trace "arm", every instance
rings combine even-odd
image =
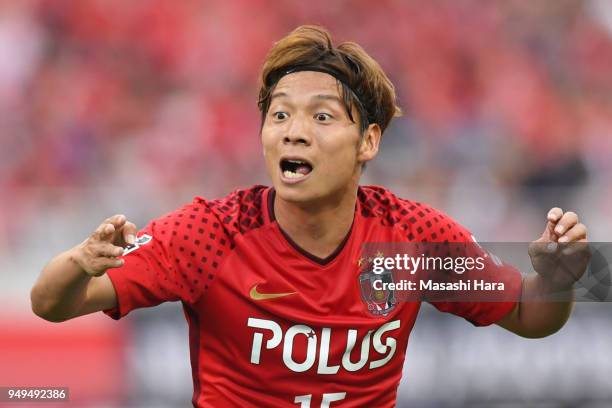
[[[44,319],[53,322],[60,322],[79,316],[115,307],[117,303],[117,299],[114,288],[106,273],[107,269],[122,266],[125,260],[117,258],[123,253],[123,247],[128,243],[133,243],[136,230],[135,225],[127,221],[123,215],[116,215],[104,221],[91,236],[82,243],[52,259],[45,267],[31,290],[31,303],[33,312]]]
[[[584,273],[590,259],[590,254],[587,242],[587,227],[578,222],[578,216],[572,212],[564,212],[558,208],[552,208],[548,215],[548,222],[544,232],[541,237],[530,245],[529,252],[536,273],[524,278],[522,299],[509,314],[500,320],[497,324],[506,329],[524,337],[533,338],[545,337],[558,331],[568,321],[573,305],[573,285]]]

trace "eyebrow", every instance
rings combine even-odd
[[[318,94],[313,97],[313,99],[325,100],[329,100],[338,102],[338,103],[342,104],[342,100],[337,96],[336,95],[322,94]]]
[[[342,104],[342,101],[338,96],[329,94],[316,94],[318,95],[314,95],[311,99],[321,100],[328,101],[326,100],[335,101],[339,103]],[[271,97],[270,100],[271,101],[275,98],[286,97],[290,96],[286,93],[281,91],[279,92],[274,92]]]

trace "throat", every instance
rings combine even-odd
[[[305,209],[293,203],[287,202],[276,196],[273,205],[276,220],[281,230],[290,243],[306,255],[310,255],[321,260],[327,259],[334,255],[345,243],[351,231],[355,212],[355,201],[351,204],[332,208],[322,209],[316,211]]]
[[[329,235],[325,235],[318,239],[311,234],[300,233],[302,231],[293,231],[293,233],[286,231],[281,227],[282,232],[285,236],[295,247],[306,255],[310,255],[319,260],[325,260],[333,256],[343,244],[346,239],[349,232],[348,232],[342,237],[333,237]]]

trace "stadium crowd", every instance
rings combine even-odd
[[[96,200],[101,188],[124,190],[132,199],[114,197],[117,209],[141,213],[138,195],[164,197],[183,190],[210,197],[225,194],[236,187],[265,182],[258,137],[259,118],[256,103],[258,68],[273,41],[305,21],[325,25],[341,40],[355,39],[377,58],[396,85],[405,114],[385,135],[380,157],[367,171],[366,182],[388,185],[407,197],[426,200],[451,214],[487,239],[527,239],[539,230],[543,212],[553,204],[577,208],[594,220],[612,205],[612,137],[612,40],[612,7],[606,1],[439,1],[427,2],[382,0],[374,7],[366,0],[347,1],[267,2],[263,0],[199,1],[136,0],[128,2],[32,0],[0,3],[0,184],[0,254],[15,248],[34,233],[31,226],[48,213],[87,196]],[[167,211],[179,203],[172,201],[162,208]],[[491,218],[480,217],[484,207]]]
[[[260,118],[256,103],[259,67],[272,43],[300,24],[311,23],[328,27],[337,41],[354,40],[375,56],[396,86],[405,116],[395,121],[384,136],[379,157],[367,167],[363,182],[385,185],[402,197],[428,202],[469,227],[481,241],[530,241],[541,233],[546,212],[553,205],[578,211],[589,228],[590,241],[610,241],[612,188],[612,3],[607,0],[485,1],[471,0],[397,1],[342,0],[278,1],[254,0],[129,0],[24,0],[0,2],[0,267],[2,307],[0,326],[11,327],[0,357],[6,367],[38,367],[39,360],[62,358],[57,349],[35,341],[71,328],[41,326],[30,312],[27,293],[46,259],[83,239],[102,219],[122,211],[139,226],[198,195],[210,198],[223,196],[237,188],[266,182],[258,134]],[[414,348],[399,399],[427,398],[434,407],[441,396],[452,401],[487,396],[516,402],[553,397],[567,401],[609,400],[612,353],[603,328],[612,327],[606,308],[597,315],[578,304],[578,316],[560,338],[534,344],[506,338],[498,332],[475,331],[437,313],[420,320],[411,341]],[[91,400],[124,399],[120,385],[130,384],[129,399],[161,402],[136,406],[183,406],[191,388],[183,320],[179,311],[162,307],[151,314],[136,314],[130,322],[135,334],[125,361],[107,357],[98,350],[99,362],[119,367],[121,375],[110,375],[102,388],[96,371],[87,376],[65,364],[49,364],[49,373],[64,367],[66,373],[87,379],[73,389]],[[91,339],[105,332],[121,343],[131,338],[98,316],[92,318]],[[83,328],[63,333],[67,352],[91,353],[76,334]],[[108,353],[123,353],[114,342],[107,343]],[[477,354],[453,352],[473,344]],[[21,302],[21,314],[9,312]],[[31,324],[19,331],[22,320]]]

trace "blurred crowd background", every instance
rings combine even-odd
[[[577,211],[589,228],[592,241],[610,241],[612,198],[612,3],[606,0],[480,1],[321,0],[301,1],[235,0],[230,1],[104,0],[6,0],[0,2],[0,309],[0,386],[46,381],[70,383],[78,404],[98,406],[187,406],[191,390],[186,331],[178,306],[134,313],[126,322],[115,323],[100,315],[58,326],[37,321],[30,315],[28,292],[40,269],[52,255],[81,241],[107,216],[122,212],[139,225],[200,195],[212,199],[253,184],[267,184],[258,134],[260,122],[256,104],[259,69],[271,44],[302,23],[326,25],[337,41],[355,40],[377,59],[396,86],[404,115],[386,131],[378,158],[367,169],[363,182],[388,186],[402,197],[422,200],[452,215],[483,241],[533,241],[542,231],[547,210],[554,205]],[[493,402],[510,406],[576,406],[612,402],[612,343],[595,329],[611,325],[608,305],[580,305],[566,331],[541,341],[517,340],[494,328],[477,330],[425,308],[409,348],[399,406],[493,406]],[[92,355],[76,332],[110,337],[100,347],[109,352],[90,364],[109,373],[101,386],[89,368],[57,361],[65,355],[72,359]],[[42,374],[32,374],[43,360],[47,367]],[[586,360],[586,348],[597,356]]]

